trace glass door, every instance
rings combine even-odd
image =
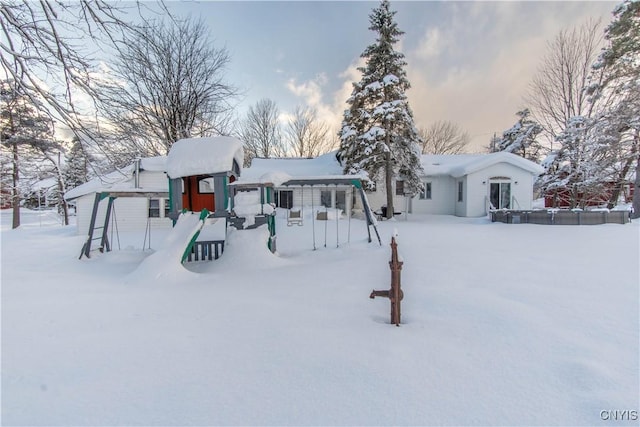
[[[493,209],[511,209],[511,193],[510,189],[511,183],[509,182],[490,182],[490,202]]]

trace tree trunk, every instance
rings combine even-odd
[[[62,212],[63,217],[64,225],[69,225],[68,206],[64,197],[64,188],[62,179],[59,174],[58,179],[58,193],[59,191],[58,200],[59,206]]]
[[[55,166],[57,174],[58,188],[58,206],[63,216],[63,222],[64,226],[69,225],[68,206],[65,199],[64,200],[65,187],[62,169],[61,168],[61,155],[60,151],[58,152],[57,163]]]
[[[389,151],[385,153],[385,182],[387,205],[386,214],[386,218],[389,219],[394,217],[393,194],[392,182],[393,180],[393,170],[391,158],[391,154]]]
[[[608,209],[615,207],[622,191],[627,182],[627,176],[630,169],[633,163],[633,159],[628,159],[625,163],[623,168],[620,174],[618,175],[615,186],[612,192],[609,200],[607,206]],[[636,150],[634,146],[634,154]]]
[[[12,228],[14,229],[20,227],[20,195],[18,189],[19,180],[18,167],[18,145],[14,142],[12,145],[13,162],[12,185]]]

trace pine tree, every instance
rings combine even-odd
[[[11,169],[12,179],[11,192],[13,212],[12,228],[20,227],[20,209],[21,197],[19,189],[20,183],[20,166],[22,162],[21,155],[25,148],[45,150],[53,146],[53,122],[46,114],[42,113],[42,105],[34,105],[34,100],[24,93],[14,80],[2,80],[0,84],[0,141],[3,150],[8,150],[11,154],[12,162]]]
[[[540,159],[541,144],[535,138],[543,131],[543,127],[534,120],[530,118],[530,112],[527,108],[516,113],[519,118],[517,122],[509,129],[503,132],[502,137],[492,143],[492,151],[503,151],[512,153],[537,163]]]
[[[577,116],[569,119],[567,126],[556,138],[559,149],[551,153],[543,163],[546,170],[538,182],[541,188],[545,194],[553,194],[557,192],[562,192],[569,195],[571,208],[585,208],[589,202],[602,197],[607,169],[604,165],[603,153],[598,148],[597,141],[596,120]]]
[[[592,101],[600,110],[600,125],[603,145],[609,152],[608,159],[617,159],[610,178],[616,185],[609,201],[611,208],[617,201],[622,188],[628,180],[632,170],[635,169],[635,177],[633,203],[633,218],[640,218],[640,2],[636,0],[624,0],[613,12],[614,18],[605,31],[605,37],[608,43],[593,67],[592,84],[588,89]]]
[[[79,139],[78,138],[74,138],[72,145],[67,155],[67,160],[63,170],[63,175],[67,190],[72,189],[88,181],[90,177],[89,170],[90,157],[85,151]]]
[[[420,176],[422,169],[420,158],[421,139],[415,126],[413,116],[405,92],[411,87],[406,75],[404,55],[393,48],[403,33],[394,20],[395,11],[390,11],[389,0],[384,0],[369,16],[370,25],[369,29],[377,33],[376,43],[369,45],[361,55],[366,61],[366,65],[358,69],[362,74],[361,80],[353,85],[353,91],[347,102],[349,108],[345,111],[341,130],[339,134],[341,144],[338,155],[343,163],[345,173],[351,174],[367,172],[371,184],[379,179],[384,177],[387,200],[387,217],[391,218],[394,212],[392,184],[393,178],[398,176],[403,179],[405,192],[412,196],[418,194],[422,187]]]

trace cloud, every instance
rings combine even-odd
[[[359,60],[348,67],[338,75],[338,82],[337,89],[333,90],[328,87],[330,80],[325,73],[320,73],[314,78],[310,80],[299,82],[293,78],[289,79],[286,83],[286,87],[290,93],[301,99],[301,104],[316,109],[319,119],[327,123],[332,132],[337,132],[340,127],[344,110],[346,107],[346,101],[350,95],[352,90],[352,82],[356,81],[360,79],[360,73],[356,68],[364,64],[364,60]],[[287,113],[283,116],[290,117],[291,115]]]
[[[418,47],[415,52],[416,57],[423,61],[437,57],[446,46],[447,42],[444,38],[442,32],[439,28],[429,28],[420,41]]]
[[[581,2],[576,4],[550,3],[539,6],[534,3],[510,2],[491,3],[481,2],[468,4],[469,8],[461,8],[456,4],[451,4],[446,21],[425,29],[421,41],[414,50],[407,52],[407,73],[412,86],[408,93],[417,126],[426,126],[438,120],[449,120],[458,124],[472,135],[472,150],[480,151],[487,145],[494,132],[499,134],[514,123],[516,119],[515,113],[523,106],[523,97],[546,49],[546,45],[561,29],[582,23],[590,16],[598,16],[609,9],[601,4],[597,7]]]

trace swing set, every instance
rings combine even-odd
[[[151,198],[167,197],[167,194],[154,192],[153,193],[137,192],[96,192],[87,237],[83,245],[79,258],[80,259],[84,256],[90,258],[92,252],[96,250],[103,252],[110,252],[112,249],[111,245],[114,240],[114,232],[119,251],[121,249],[117,218],[114,204],[116,199],[120,197],[137,197],[150,199]],[[146,225],[144,238],[142,250],[151,249],[151,218],[148,216]],[[105,210],[100,209],[101,202],[107,198]],[[99,223],[99,216],[102,220]],[[97,245],[94,242],[100,241]]]
[[[368,242],[372,242],[371,229],[372,226],[380,246],[381,241],[374,216],[369,204],[360,179],[344,176],[346,177],[308,178],[297,178],[282,183],[282,187],[300,187],[301,199],[301,206],[300,211],[294,211],[290,208],[288,213],[287,222],[288,225],[296,224],[302,225],[303,214],[304,210],[304,187],[310,187],[311,195],[313,250],[317,249],[316,240],[316,232],[315,221],[324,221],[324,247],[327,248],[327,242],[328,224],[330,220],[329,213],[331,209],[335,209],[336,231],[336,247],[340,247],[339,228],[340,213],[338,208],[328,208],[316,211],[316,207],[314,204],[314,187],[320,187],[324,189],[333,187],[337,190],[349,186],[356,189],[360,195],[361,200],[367,224]],[[348,223],[347,242],[350,243],[351,231],[351,213],[347,212]],[[292,212],[299,212],[294,214],[292,220]]]

